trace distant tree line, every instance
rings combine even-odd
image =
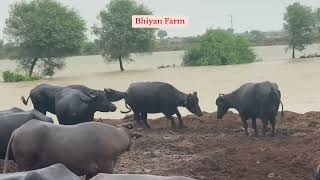
[[[313,9],[298,3],[294,3],[288,6],[284,15],[284,31],[265,32],[254,30],[236,34],[233,29],[224,30],[218,29],[209,29],[204,35],[192,37],[176,37],[170,38],[165,30],[136,28],[131,28],[131,16],[136,14],[151,15],[151,10],[133,0],[111,0],[98,14],[99,23],[92,27],[91,31],[97,38],[91,42],[86,36],[86,23],[77,11],[64,5],[57,0],[33,0],[14,2],[10,5],[9,16],[6,20],[4,32],[6,41],[0,39],[0,59],[15,59],[19,68],[15,73],[7,73],[7,77],[18,77],[22,71],[31,78],[36,71],[36,77],[52,77],[57,70],[62,69],[65,65],[65,58],[69,56],[82,55],[102,55],[106,63],[119,62],[120,71],[124,71],[124,61],[133,61],[130,53],[143,53],[157,51],[180,50],[186,50],[184,58],[184,65],[217,65],[247,63],[255,61],[255,56],[249,47],[260,45],[278,45],[287,44],[292,51],[292,58],[295,58],[295,51],[300,51],[305,49],[307,45],[316,42],[320,42],[320,9]],[[16,79],[33,79],[20,77]],[[155,40],[157,35],[159,39]]]

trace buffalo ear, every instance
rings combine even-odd
[[[92,99],[95,99],[97,97],[95,93],[92,91],[91,92],[90,90],[89,95]]]
[[[130,122],[126,124],[125,127],[129,129],[133,129],[134,125],[134,123],[132,122]]]
[[[134,122],[129,122],[127,123],[123,123],[118,125],[117,127],[124,127],[128,129],[133,129],[134,125]]]
[[[197,96],[197,92],[193,92],[193,95]]]
[[[104,88],[104,90],[106,93],[110,93],[111,91],[111,89],[110,88],[106,89],[108,88]]]
[[[90,97],[83,95],[84,96],[80,96],[80,100],[81,100],[86,103],[88,103],[92,102],[92,99]]]

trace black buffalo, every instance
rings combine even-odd
[[[276,118],[280,103],[281,103],[282,107],[282,115],[283,113],[283,106],[281,100],[281,94],[277,84],[266,81],[267,82],[255,83],[248,83],[241,86],[241,87],[229,94],[219,94],[219,96],[216,100],[216,104],[218,107],[217,114],[217,118],[221,119],[228,110],[230,108],[234,108],[238,111],[240,116],[242,120],[246,135],[248,135],[248,127],[247,120],[251,118],[252,120],[252,125],[255,131],[255,135],[258,135],[256,124],[256,118],[260,118],[263,123],[263,135],[265,137],[266,127],[270,121],[272,128],[272,136],[274,136],[274,131],[276,122]]]
[[[52,118],[48,117],[47,117],[41,113],[35,110],[31,110],[33,111],[28,111],[15,113],[5,114],[0,115],[0,159],[4,159],[5,157],[7,145],[11,135],[15,129],[19,128],[20,126],[29,121],[33,119],[38,119],[36,120],[43,121],[53,123],[53,122]]]
[[[64,86],[64,87],[46,84],[40,84],[31,90],[28,98],[26,100],[23,96],[21,97],[23,104],[27,105],[29,98],[30,98],[33,104],[34,108],[35,109],[44,114],[46,114],[46,112],[49,112],[53,114],[56,114],[55,107],[55,94],[59,92],[66,88],[69,88],[76,89],[88,96],[94,93],[104,93],[111,102],[117,101],[123,99],[125,95],[125,93],[111,89],[104,89],[104,91],[97,90],[89,88],[83,85],[74,85]]]
[[[107,98],[104,93],[100,92],[90,92],[88,96],[77,89],[66,88],[59,92],[55,94],[55,108],[56,114],[60,124],[69,125],[85,122],[93,121],[95,112],[98,111],[103,112],[116,111],[116,106],[110,102]]]
[[[55,114],[55,104],[54,102],[55,94],[63,89],[63,87],[46,84],[40,84],[31,90],[29,96],[26,100],[22,95],[21,99],[26,106],[30,97],[34,107],[34,108],[45,115],[47,111],[48,112],[51,112],[49,113]]]
[[[127,96],[125,97],[126,107],[130,110],[122,113],[127,113],[131,111],[131,108],[134,113],[134,118],[139,124],[141,119],[146,127],[150,128],[147,122],[147,113],[163,113],[167,118],[171,120],[173,129],[175,125],[174,119],[171,115],[176,114],[179,120],[179,128],[185,127],[184,126],[182,119],[177,107],[181,106],[187,108],[191,112],[201,117],[202,112],[198,104],[199,101],[196,92],[190,94],[186,94],[180,91],[171,85],[167,83],[161,82],[138,82],[130,85],[127,91]],[[129,105],[130,107],[126,106]]]
[[[14,113],[20,112],[24,112],[24,110],[17,107],[13,107],[13,108],[5,110],[0,111],[0,115]]]
[[[32,120],[15,130],[10,139],[8,145],[4,169],[4,173],[7,173],[8,159],[14,159],[18,166],[18,169],[22,171],[29,171],[49,166],[58,163],[63,163],[66,167],[79,176],[85,175],[90,178],[100,173],[113,173],[113,169],[119,156],[125,151],[129,150],[132,143],[132,137],[140,138],[142,135],[133,130],[134,123],[128,123],[122,124],[117,127],[97,122],[88,122],[75,125],[58,125]]]
[[[54,165],[44,168],[31,171],[20,172],[5,174],[0,174],[0,179],[3,180],[80,180],[80,177],[77,176],[63,165],[64,164],[54,164]]]

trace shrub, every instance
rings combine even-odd
[[[29,81],[38,80],[42,78],[39,76],[30,76],[32,77],[25,75],[22,74],[18,71],[5,71],[3,72],[2,73],[2,77],[5,83],[6,82],[14,82],[25,81]]]
[[[193,66],[216,65],[238,64],[249,63],[256,61],[256,56],[253,51],[250,47],[248,40],[238,35],[218,29],[217,30],[209,29],[205,34],[200,37],[200,42],[199,46],[189,48],[186,51],[183,58],[183,66]]]
[[[299,57],[301,58],[311,58],[320,57],[320,54],[314,53],[315,54],[303,55]]]

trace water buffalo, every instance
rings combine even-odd
[[[49,112],[53,114],[56,114],[55,109],[55,97],[56,93],[61,91],[65,88],[68,88],[77,89],[88,96],[93,93],[98,93],[96,92],[102,93],[103,91],[92,89],[82,85],[74,85],[64,86],[64,87],[46,84],[40,84],[31,90],[29,96],[26,100],[23,96],[21,98],[23,103],[27,106],[29,98],[31,98],[34,108],[35,109],[44,114],[46,114],[46,112]],[[122,93],[118,91],[116,91],[112,89],[104,89],[104,92],[108,99],[112,102],[117,101],[122,99],[125,94]]]
[[[167,176],[169,177],[163,176],[146,175],[140,174],[103,174],[101,173],[91,179],[92,180],[197,180],[192,178],[180,176]]]
[[[174,119],[171,115],[176,114],[179,120],[179,126],[180,128],[184,127],[180,112],[179,112],[177,107],[181,106],[186,108],[192,113],[196,114],[197,116],[201,116],[202,112],[197,102],[199,102],[196,91],[192,94],[186,94],[180,91],[171,85],[167,83],[161,82],[138,82],[130,85],[127,91],[127,95],[125,98],[126,107],[130,110],[126,112],[121,113],[127,113],[131,111],[131,108],[134,113],[134,119],[139,123],[141,119],[147,128],[151,128],[150,127],[147,122],[147,113],[163,113],[167,118],[171,120],[172,126],[175,129],[175,124]]]
[[[266,81],[267,82],[255,83],[248,83],[241,86],[241,87],[229,94],[219,94],[219,96],[216,100],[216,104],[218,108],[217,113],[217,118],[222,119],[224,115],[228,110],[230,108],[234,108],[238,111],[244,126],[245,132],[248,136],[248,127],[247,120],[251,118],[252,120],[252,125],[255,131],[255,135],[258,136],[258,133],[256,125],[256,118],[260,118],[263,123],[263,135],[265,137],[266,127],[270,121],[272,128],[272,136],[274,136],[274,130],[276,122],[276,118],[280,103],[282,107],[282,116],[283,114],[283,105],[281,101],[281,94],[277,84]]]
[[[31,171],[20,172],[14,173],[4,174],[0,174],[0,179],[3,180],[79,180],[81,179],[68,169],[62,164],[58,163],[48,167]]]
[[[31,98],[34,108],[45,115],[47,111],[48,112],[51,112],[49,113],[55,114],[55,105],[54,100],[55,94],[63,89],[63,87],[46,84],[40,84],[31,90],[29,96],[26,100],[22,95],[21,99],[24,104],[27,105],[29,98]]]
[[[4,110],[0,111],[0,115],[14,113],[20,112],[24,112],[24,110],[17,107],[13,107],[13,108],[6,110]]]
[[[93,121],[95,112],[98,111],[103,112],[116,111],[116,106],[110,102],[104,94],[100,92],[93,93],[89,93],[89,97],[77,89],[66,88],[59,92],[55,94],[55,106],[56,114],[60,124],[69,125],[85,122]]]
[[[52,118],[48,117],[47,117],[41,113],[35,110],[30,111],[20,112],[15,113],[5,114],[0,115],[0,159],[4,159],[5,157],[8,142],[9,142],[10,137],[14,130],[18,128],[25,123],[33,119],[38,119],[36,120],[43,121],[53,123],[53,122]]]
[[[26,171],[33,170],[49,166],[58,163],[63,163],[66,167],[79,176],[85,175],[90,178],[100,173],[112,173],[118,156],[124,151],[129,150],[133,137],[139,138],[143,135],[133,131],[133,127],[134,123],[130,123],[122,124],[117,127],[97,122],[88,122],[75,125],[59,125],[41,122],[39,121],[30,121],[14,131],[10,139],[7,150],[6,159],[4,167],[4,173],[7,172],[8,159],[13,158],[18,166],[19,170]]]

